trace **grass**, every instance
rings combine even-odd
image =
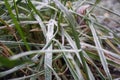
[[[13,80],[27,80],[25,79],[34,80],[38,80],[36,79],[45,80],[100,80],[112,80],[120,77],[110,69],[115,69],[119,71],[120,63],[120,52],[118,49],[118,45],[120,44],[119,37],[113,30],[111,30],[97,21],[97,16],[93,12],[96,7],[99,9],[100,8],[108,11],[119,17],[120,15],[114,12],[99,5],[100,0],[96,0],[96,2],[90,2],[85,0],[83,1],[79,1],[73,0],[69,1],[55,0],[48,2],[33,0],[5,0],[0,2],[0,6],[1,10],[0,17],[0,70],[0,79],[4,80],[8,79]],[[83,15],[76,12],[77,8],[85,4],[90,4],[91,6],[86,10],[86,14]],[[80,17],[83,22],[84,20],[85,25],[78,25],[76,18]],[[112,38],[109,38],[109,33],[112,33]]]

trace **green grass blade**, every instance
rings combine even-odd
[[[19,22],[19,17],[18,15],[19,11],[18,13],[18,8],[16,4],[15,0],[13,0],[15,10],[17,19]]]
[[[43,19],[41,15],[36,8],[32,3],[30,0],[28,0],[28,3],[31,8],[32,10],[33,8],[33,11],[38,15],[34,15],[34,16],[39,23],[43,32],[43,33],[46,38],[46,28],[42,21]],[[42,18],[42,19],[41,20],[41,18]]]
[[[8,0],[4,0],[5,2],[5,4],[12,19],[15,25],[15,26],[19,33],[21,37],[24,42],[27,49],[27,50],[31,50],[30,49],[28,45],[22,30],[21,29],[19,24],[16,18],[15,19],[15,15],[13,13],[11,8],[10,7],[10,3],[9,5]]]

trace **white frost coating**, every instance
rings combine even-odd
[[[45,65],[44,63],[45,71],[45,80],[52,80],[52,72],[47,65],[50,65],[48,66],[52,67],[52,54],[54,53],[50,52],[46,52],[45,55],[45,63],[44,61]],[[51,19],[48,23],[47,26],[47,30],[46,39],[47,43],[51,40],[54,34],[54,26],[56,25],[57,27],[57,24],[55,20]],[[50,45],[46,50],[53,50],[52,47],[52,42]]]
[[[42,30],[45,37],[46,37],[46,28],[44,24],[43,24],[41,19],[38,15],[34,15],[35,18],[38,22]]]
[[[57,22],[55,20],[51,19],[48,23],[47,25],[48,27],[48,31],[46,35],[49,40],[53,37],[54,29],[54,25],[58,26],[57,25]]]
[[[49,0],[42,0],[42,2],[49,3],[51,1]]]

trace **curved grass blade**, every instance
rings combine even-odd
[[[24,52],[10,57],[11,60],[15,60],[20,58],[24,56],[35,54],[40,54],[41,55],[47,52],[57,53],[61,52],[59,53],[64,52],[72,52],[70,53],[75,52],[77,51],[75,50],[69,49],[70,50],[65,49],[61,50],[57,49],[59,50],[55,49],[57,50],[53,49],[55,50],[36,50]],[[82,50],[80,49],[81,50],[77,50],[79,52]]]

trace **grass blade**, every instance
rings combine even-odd
[[[91,20],[91,24],[89,21],[88,24],[92,32],[92,33],[94,40],[95,44],[98,49],[97,48],[100,58],[101,62],[105,71],[107,76],[108,76],[109,80],[112,80],[112,78],[108,68],[108,64],[105,57],[104,52],[100,49],[102,49],[102,47],[100,43],[99,37],[98,37],[95,29]]]
[[[45,52],[45,63],[44,61],[45,65],[44,63],[45,71],[45,80],[52,80],[52,75],[51,71],[47,65],[50,65],[48,66],[52,67],[52,53],[51,52],[47,52],[46,54]],[[46,30],[48,30],[46,35],[46,39],[47,43],[50,41],[53,36],[54,31],[54,27],[56,23],[55,22],[55,21],[51,19],[48,23],[47,25],[48,29]],[[50,46],[45,50],[52,50],[52,44],[50,44]]]
[[[12,19],[15,25],[15,26],[19,33],[21,37],[24,42],[27,49],[27,50],[31,50],[30,49],[28,45],[24,35],[22,30],[21,29],[19,24],[16,18],[15,17],[15,16],[12,11],[12,9],[11,9],[9,4],[8,1],[9,0],[4,0],[5,2],[5,4]]]
[[[76,21],[72,15],[69,10],[68,11],[66,7],[63,6],[65,5],[61,4],[58,0],[53,0],[57,6],[65,15],[67,19],[72,30],[73,36],[74,37],[77,48],[80,49],[81,47],[79,43],[79,41],[80,43],[79,38],[77,34],[75,26],[76,27],[77,26]],[[86,61],[85,60],[82,52],[79,53],[84,67],[83,67],[86,73],[87,77],[87,79],[89,79],[88,75],[89,75],[87,71]]]

